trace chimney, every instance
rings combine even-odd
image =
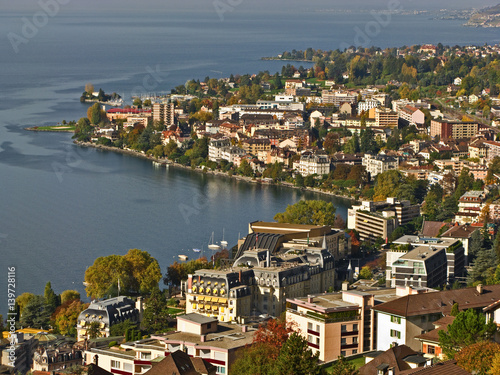
[[[206,342],[207,336],[208,335],[202,335],[201,334],[200,339],[202,343]]]
[[[348,291],[349,287],[349,283],[348,281],[344,281],[342,284],[342,290],[344,291]]]
[[[313,303],[314,300],[314,296],[312,295],[308,295],[307,298],[307,302],[309,303]]]
[[[478,293],[479,294],[483,294],[483,286],[482,284],[478,284],[476,287],[476,289]]]
[[[242,328],[242,333],[246,333],[248,329],[246,325],[242,325],[241,330]]]

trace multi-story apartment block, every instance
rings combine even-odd
[[[382,104],[377,100],[372,99],[368,99],[363,101],[358,102],[357,111],[359,116],[360,115],[364,112],[368,113],[370,109],[379,107]]]
[[[383,128],[389,127],[393,128],[398,127],[398,121],[399,117],[397,112],[391,111],[390,109],[386,108],[376,108],[375,111],[375,122],[377,127],[385,127]]]
[[[356,93],[337,91],[335,92],[324,90],[322,92],[322,97],[323,103],[332,104],[338,107],[343,103],[356,104],[358,96]]]
[[[221,270],[197,270],[194,274],[190,274],[183,287],[186,294],[186,313],[194,312],[216,318],[222,322],[238,321],[242,322],[248,317],[263,314],[278,316],[285,311],[285,304],[286,298],[300,297],[312,293],[318,293],[323,292],[334,285],[335,279],[334,257],[324,248],[307,248],[303,250],[293,249],[271,256],[271,251],[258,249],[248,250],[235,260],[231,267]],[[272,242],[277,240],[276,236],[261,236]]]
[[[230,147],[225,147],[221,149],[220,155],[220,159],[224,159],[230,163],[235,163],[248,153],[246,153],[246,151],[241,148],[237,146],[228,146]]]
[[[348,356],[376,349],[376,328],[373,307],[378,304],[397,298],[394,290],[381,289],[379,290],[367,290],[363,291],[345,290],[339,293],[330,293],[298,298],[287,299],[287,310],[286,315],[287,321],[294,323],[294,327],[306,338],[309,348],[315,353],[319,353],[319,360],[326,362],[336,359],[340,356]]]
[[[452,284],[456,278],[464,276],[466,261],[466,251],[461,241],[456,238],[435,238],[409,235],[405,235],[392,243],[400,246],[387,252],[386,269],[386,276],[387,284],[393,287],[398,286],[407,286],[407,285],[432,287],[441,286],[444,284]],[[445,269],[443,278],[441,267],[441,262],[435,262],[431,261],[433,256],[442,256],[440,250],[444,250],[444,263]]]
[[[487,141],[483,138],[479,138],[469,143],[468,147],[469,155],[470,158],[474,158],[483,159],[487,157],[488,148],[485,144],[484,142]]]
[[[266,152],[271,150],[271,142],[269,139],[265,138],[250,138],[248,139],[244,139],[241,143],[241,147],[248,153],[252,155],[256,155],[261,151],[266,151]]]
[[[400,345],[407,345],[416,351],[421,350],[421,343],[416,337],[423,333],[434,329],[433,323],[440,319],[445,315],[449,315],[454,304],[458,304],[460,310],[483,308],[500,299],[500,285],[483,286],[479,285],[478,287],[413,294],[408,295],[385,303],[374,306],[377,324],[377,350],[386,350],[396,343]]]
[[[472,138],[478,133],[479,127],[478,123],[474,122],[470,122],[452,121],[435,119],[431,121],[430,132],[431,137],[439,136],[441,140],[448,139],[455,139]]]
[[[226,147],[232,146],[231,145],[231,143],[229,139],[223,138],[225,139],[219,139],[211,140],[208,147],[208,156],[210,161],[212,161],[219,162],[222,158],[222,150]]]
[[[458,202],[458,211],[455,216],[455,221],[460,224],[473,223],[477,223],[479,219],[483,206],[486,200],[486,194],[482,191],[468,191],[461,196]]]
[[[321,176],[330,172],[330,160],[328,156],[324,154],[308,153],[304,153],[300,159],[298,168],[299,172],[302,176],[315,175]]]
[[[124,296],[122,296],[100,301],[93,301],[86,310],[82,311],[78,317],[77,324],[77,336],[79,341],[89,337],[87,331],[92,323],[98,323],[101,337],[110,337],[110,327],[115,324],[128,320],[134,322],[138,322],[140,319],[140,314],[142,310],[142,301],[139,299],[136,303],[130,299]]]
[[[377,202],[365,201],[360,205],[354,206],[348,210],[348,216],[347,227],[358,231],[362,240],[374,241],[377,238],[387,239],[394,229],[401,225],[405,225],[414,218],[420,215],[420,209],[419,205],[411,205],[409,201],[399,201],[394,198],[387,198],[386,202]]]
[[[174,103],[154,103],[152,112],[153,116],[153,121],[163,121],[164,125],[168,127],[175,124],[175,107]]]
[[[394,170],[398,169],[399,162],[398,158],[396,158],[382,154],[374,155],[368,153],[363,156],[362,165],[365,166],[367,172],[370,173],[371,178],[373,178],[380,173],[385,172],[389,170]]]
[[[484,144],[487,148],[487,153],[486,160],[488,163],[490,162],[496,157],[500,156],[500,142],[492,141],[484,141]]]
[[[421,129],[425,124],[425,114],[419,109],[415,107],[407,105],[401,108],[398,112],[400,119],[407,125],[414,125]]]

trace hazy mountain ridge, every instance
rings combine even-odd
[[[466,25],[466,26],[479,27],[500,27],[500,3],[495,6],[483,9],[472,15]]]

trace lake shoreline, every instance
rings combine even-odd
[[[290,183],[284,182],[279,183],[271,182],[267,182],[259,179],[236,175],[229,175],[225,172],[209,170],[210,169],[194,168],[177,163],[167,159],[153,157],[134,150],[117,148],[109,146],[99,145],[89,142],[73,141],[74,144],[81,147],[93,148],[101,150],[114,152],[140,158],[151,161],[151,162],[160,164],[162,166],[168,167],[172,166],[176,168],[180,168],[193,171],[198,173],[202,173],[236,180],[254,184],[279,186],[326,195],[348,201],[352,204],[357,202],[357,199],[336,194],[316,188],[302,187],[298,187]]]

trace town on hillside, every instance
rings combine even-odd
[[[500,195],[500,97],[500,46],[444,46],[440,44],[385,49],[352,47],[343,51],[295,50],[281,54],[278,59],[313,61],[313,68],[284,66],[280,74],[237,75],[221,79],[190,80],[167,95],[147,94],[133,98],[133,105],[114,109],[95,102],[76,124],[75,143],[132,153],[152,159],[154,163],[192,168],[202,173],[221,174],[254,182],[280,184],[345,197],[352,201],[344,220],[332,204],[322,200],[299,201],[274,217],[275,222],[251,221],[247,233],[232,246],[212,244],[217,253],[192,259],[182,256],[162,274],[158,261],[142,250],[132,249],[125,254],[97,258],[84,274],[88,303],[71,289],[57,295],[48,282],[43,296],[25,293],[17,297],[7,320],[0,319],[3,334],[0,374],[286,374],[358,374],[365,375],[500,374]]]

